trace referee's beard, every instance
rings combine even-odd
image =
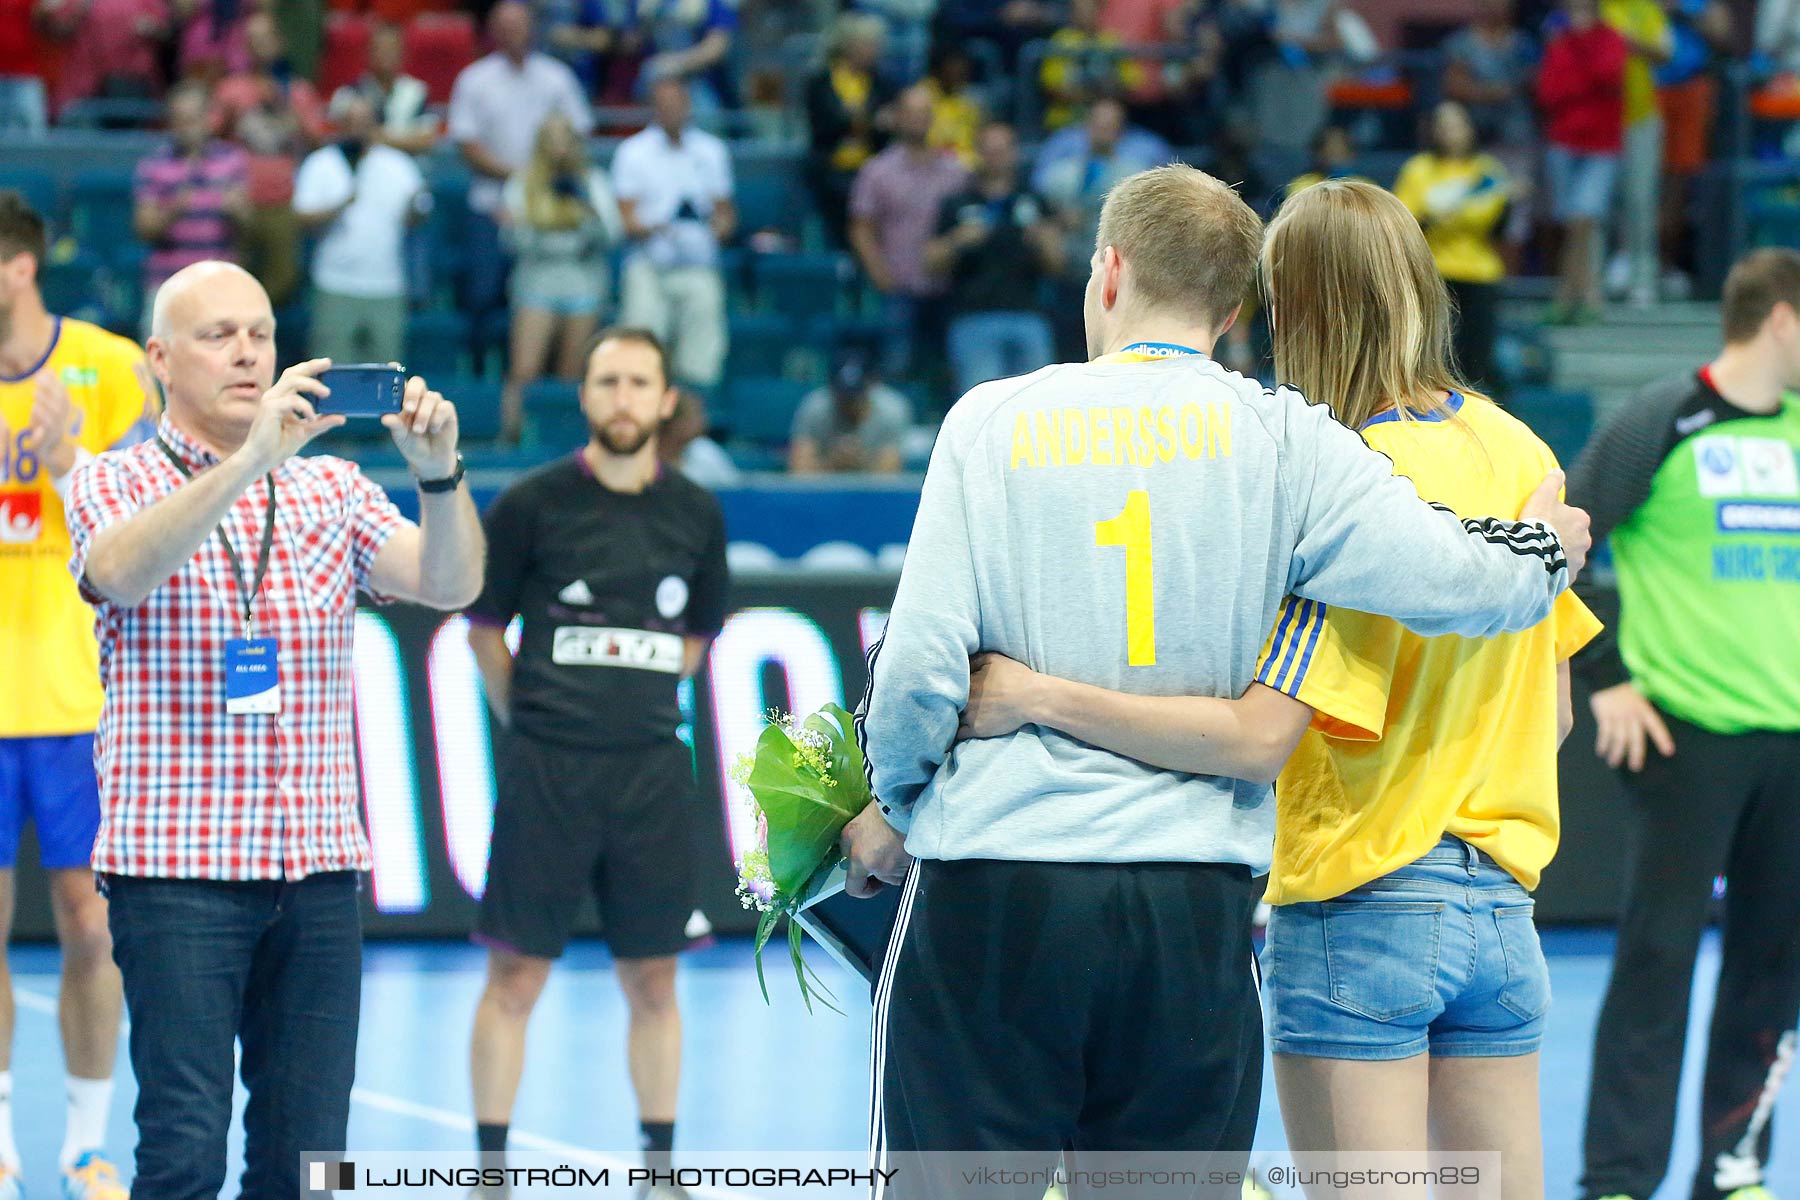
[[[607,453],[620,457],[630,457],[636,455],[655,439],[657,432],[656,426],[643,426],[631,418],[620,416],[603,425],[590,421],[590,431],[593,437]]]

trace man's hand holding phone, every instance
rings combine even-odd
[[[422,377],[415,376],[406,381],[400,412],[383,415],[380,421],[389,431],[412,472],[419,479],[429,481],[445,479],[455,472],[457,465],[458,419],[454,405],[437,392],[430,390]]]
[[[322,433],[343,425],[347,418],[341,414],[320,415],[315,405],[329,394],[329,387],[318,378],[330,365],[330,359],[313,359],[296,364],[284,372],[260,398],[256,414],[241,452],[257,463],[259,474],[270,472]]]

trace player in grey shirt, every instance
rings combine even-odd
[[[1032,725],[1007,738],[955,742],[973,654],[990,649],[1062,678],[1148,695],[1240,696],[1286,594],[1393,616],[1423,634],[1489,635],[1534,626],[1579,569],[1588,548],[1586,515],[1556,502],[1559,475],[1545,481],[1519,521],[1464,521],[1422,502],[1411,484],[1322,407],[1222,369],[1206,355],[1251,285],[1262,226],[1231,189],[1199,171],[1176,165],[1123,181],[1108,198],[1085,306],[1092,360],[975,388],[951,411],[937,440],[901,582],[859,718],[876,802],[845,830],[854,892],[904,881],[898,919],[876,991],[874,1140],[877,1158],[914,1150],[1159,1150],[1248,1152],[1260,1093],[1261,1035],[1248,920],[1273,844],[1273,799],[1266,784],[1163,772]],[[941,1194],[918,1180],[904,1195]]]

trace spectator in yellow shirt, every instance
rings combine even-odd
[[[1464,377],[1474,387],[1490,395],[1496,382],[1492,368],[1494,342],[1497,334],[1500,284],[1506,270],[1498,241],[1512,186],[1503,164],[1479,147],[1475,125],[1466,107],[1454,101],[1444,101],[1434,110],[1429,146],[1403,165],[1393,191],[1421,223],[1438,270],[1448,285],[1457,314],[1453,337],[1454,355]]]
[[[1658,226],[1664,130],[1652,70],[1669,62],[1673,53],[1673,34],[1660,0],[1601,0],[1601,20],[1624,38],[1629,49],[1624,82],[1624,144],[1620,167],[1619,206],[1616,230],[1617,253],[1608,273],[1608,282],[1617,290],[1624,290],[1632,304],[1643,307],[1655,302],[1660,269]]]
[[[1315,134],[1311,144],[1311,163],[1308,171],[1292,179],[1286,186],[1283,198],[1290,198],[1304,190],[1328,179],[1347,178],[1362,178],[1351,171],[1358,150],[1348,129],[1341,125],[1328,125]]]
[[[1099,0],[1071,0],[1068,25],[1054,32],[1039,74],[1039,85],[1045,100],[1044,129],[1053,132],[1077,121],[1090,103],[1099,96],[1132,94],[1144,84],[1144,67],[1139,61],[1123,57],[1118,51],[1124,45],[1117,34],[1100,27],[1101,4]]]
[[[932,98],[932,124],[928,142],[930,148],[951,151],[965,167],[972,168],[977,160],[975,149],[976,136],[986,119],[983,105],[972,89],[974,65],[968,54],[954,44],[937,49],[934,54],[930,72],[922,85]]]

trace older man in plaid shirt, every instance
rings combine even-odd
[[[301,363],[274,380],[274,321],[265,289],[237,266],[206,262],[180,271],[158,292],[148,355],[169,400],[155,439],[96,459],[77,474],[68,508],[73,570],[96,612],[106,699],[96,743],[103,816],[92,862],[110,897],[110,925],[132,1023],[130,1052],[139,1087],[136,1195],[141,1200],[216,1198],[224,1182],[233,1084],[233,1043],[241,1038],[247,1144],[242,1194],[262,1198],[298,1195],[300,1152],[344,1148],[358,1024],[361,971],[357,873],[372,866],[361,819],[352,733],[351,667],[356,590],[450,610],[473,600],[482,585],[482,529],[462,477],[455,409],[415,377],[406,386],[402,411],[382,418],[420,484],[421,524],[408,522],[352,462],[294,454],[345,417],[317,414],[326,359]]]

